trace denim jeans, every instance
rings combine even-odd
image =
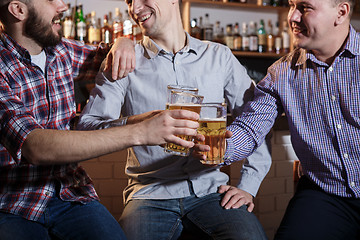
[[[93,201],[89,203],[85,204],[70,202],[64,202],[55,196],[50,202],[45,212],[38,222],[30,221],[16,215],[0,212],[0,240],[47,240],[51,239],[62,240],[68,239],[75,240],[122,240],[126,239],[124,234],[119,224],[102,204],[97,201]]]
[[[158,240],[177,239],[184,229],[192,235],[197,235],[196,239],[232,239],[236,240],[249,239],[266,239],[266,236],[261,225],[254,214],[247,211],[247,207],[243,206],[238,209],[231,209],[227,210],[220,206],[222,195],[215,193],[199,198],[193,195],[187,198],[163,200],[132,200],[128,202],[120,219],[120,224],[129,240]]]

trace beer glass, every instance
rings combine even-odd
[[[168,106],[170,102],[171,95],[171,91],[187,92],[189,93],[196,94],[197,96],[198,92],[198,88],[184,85],[168,85],[167,88],[167,98],[166,109],[168,109]]]
[[[168,103],[167,109],[172,110],[176,109],[180,109],[187,110],[195,112],[200,113],[201,104],[203,100],[203,96],[198,95],[183,91],[180,91],[172,90],[170,94],[169,101],[169,105]],[[170,153],[176,155],[184,156],[188,156],[190,152],[190,149],[185,147],[180,146],[172,143],[167,143],[165,146],[165,152]],[[194,139],[191,136],[181,135],[177,137],[179,137],[187,141],[190,141]]]
[[[206,156],[206,160],[201,160],[201,163],[208,165],[216,165],[221,163],[224,161],[225,149],[225,139],[227,112],[227,107],[226,103],[202,103],[201,106],[198,133],[199,133],[205,136],[205,141],[199,143],[210,146],[210,152],[203,152]]]

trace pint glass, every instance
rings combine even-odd
[[[206,156],[206,160],[201,160],[202,164],[213,165],[219,164],[224,161],[225,149],[225,141],[226,123],[227,109],[225,103],[205,103],[201,104],[201,108],[200,115],[198,133],[199,133],[205,136],[205,141],[199,144],[210,145],[210,152],[203,152]]]
[[[179,109],[187,110],[195,112],[200,113],[201,104],[203,100],[203,96],[198,95],[187,92],[181,91],[172,90],[170,94],[169,101],[169,103],[166,108],[170,110]],[[165,146],[165,152],[170,153],[176,155],[184,156],[188,156],[190,152],[189,148],[184,147],[171,143],[167,143]],[[181,135],[177,137],[179,137],[187,141],[191,141],[193,137],[184,135]]]
[[[171,99],[171,92],[173,91],[184,92],[191,93],[197,95],[198,93],[198,88],[184,85],[168,85],[167,88],[167,98],[166,109],[168,109]]]

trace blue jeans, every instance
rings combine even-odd
[[[89,203],[85,204],[70,202],[65,202],[54,196],[39,221],[30,221],[16,215],[0,212],[0,240],[47,240],[52,239],[63,240],[67,239],[76,240],[111,240],[126,240],[125,236],[119,224],[102,204],[97,201],[93,201]]]
[[[120,219],[120,224],[129,240],[157,240],[178,239],[184,229],[192,235],[197,235],[196,239],[232,239],[236,240],[249,239],[266,239],[266,236],[261,225],[254,214],[247,211],[247,207],[243,206],[238,209],[231,209],[227,210],[220,206],[222,195],[215,193],[200,198],[193,196],[179,199],[157,200],[132,200],[128,202]]]

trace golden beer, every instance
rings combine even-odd
[[[225,141],[226,123],[226,119],[222,119],[216,118],[218,119],[200,119],[199,124],[198,133],[199,133],[205,136],[205,141],[199,143],[201,144],[210,146],[210,152],[203,152],[206,156],[206,160],[201,160],[202,164],[207,164],[214,165],[222,163],[224,161],[225,147]]]
[[[165,152],[183,156],[188,156],[190,151],[189,148],[188,148],[178,145],[171,143],[167,143],[165,146]],[[192,111],[198,113],[200,113],[201,105],[199,104],[166,104],[166,109],[171,110],[179,109]],[[179,137],[187,141],[192,141],[193,139],[193,137],[191,136],[181,135],[177,137]]]

